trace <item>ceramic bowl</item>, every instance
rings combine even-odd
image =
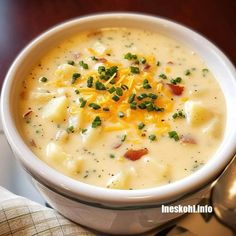
[[[234,67],[224,54],[212,43],[194,31],[172,21],[156,17],[139,14],[117,13],[110,13],[88,16],[72,20],[54,27],[41,35],[33,41],[21,52],[12,65],[5,79],[2,91],[1,108],[3,125],[5,133],[13,151],[25,170],[29,173],[40,192],[48,203],[68,218],[83,225],[111,234],[131,234],[145,232],[163,224],[180,215],[161,213],[161,205],[188,205],[198,203],[208,190],[210,185],[220,174],[230,161],[236,150],[236,114],[235,110],[236,92],[236,73]],[[184,44],[200,55],[205,61],[220,85],[225,97],[227,109],[227,115],[225,131],[223,140],[217,151],[201,169],[189,176],[173,183],[158,187],[140,190],[116,190],[103,188],[85,184],[70,178],[53,169],[34,155],[21,136],[18,131],[16,102],[22,81],[31,68],[49,49],[54,47],[57,43],[73,34],[86,30],[94,30],[102,27],[130,27],[154,31],[168,36]]]

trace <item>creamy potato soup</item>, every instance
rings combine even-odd
[[[124,28],[106,28],[93,32],[82,32],[62,42],[44,56],[23,81],[19,100],[20,128],[25,141],[38,157],[52,167],[68,176],[82,182],[107,188],[124,189],[139,189],[148,188],[170,183],[185,177],[202,167],[216,151],[223,137],[225,118],[225,104],[222,92],[217,82],[205,63],[195,52],[178,42],[163,35],[143,30]]]

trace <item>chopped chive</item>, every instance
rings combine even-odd
[[[148,84],[144,84],[143,87],[145,89],[151,89],[152,88],[150,84],[146,83]]]
[[[180,111],[179,111],[173,114],[172,117],[173,119],[180,118],[185,118],[185,115],[182,110]]]
[[[85,128],[81,130],[81,131],[83,135],[86,131],[87,133],[87,129]]]
[[[202,71],[203,77],[207,76],[205,75],[210,71],[206,68],[202,69]]]
[[[89,69],[88,64],[86,63],[83,62],[85,61],[80,61],[79,64],[83,69]]]
[[[176,84],[181,82],[182,80],[182,78],[180,77],[175,78],[177,79],[171,79],[171,81],[169,81],[173,84]]]
[[[122,88],[118,87],[116,89],[116,93],[118,96],[122,96],[123,95],[123,91]]]
[[[154,100],[157,99],[158,96],[156,94],[150,93],[149,92],[148,97]]]
[[[105,107],[104,106],[103,111],[109,111],[111,110],[107,107]]]
[[[121,85],[121,88],[124,90],[128,90],[130,88],[126,85]]]
[[[74,84],[81,75],[80,73],[74,73],[72,76],[72,82],[70,83]]]
[[[136,110],[137,108],[136,104],[134,102],[130,104],[130,108],[133,110]]]
[[[93,85],[93,77],[91,76],[89,76],[87,80],[87,87],[91,88]]]
[[[149,96],[145,93],[140,94],[137,98],[139,100],[141,100],[148,97]]]
[[[167,76],[163,73],[158,76],[163,79],[167,79]]]
[[[95,103],[90,103],[89,106],[90,107],[94,109],[95,110],[97,110],[101,108],[101,106]]]
[[[75,62],[73,60],[69,60],[68,59],[67,64],[71,65],[75,65]]]
[[[134,101],[136,94],[135,95],[134,93],[130,95],[128,101],[128,103],[132,103]]]
[[[100,127],[102,122],[99,116],[96,116],[92,123],[92,128],[97,128],[99,125]]]
[[[139,59],[140,63],[145,64],[146,63],[146,59],[145,58],[141,58]]]
[[[119,99],[119,96],[115,95],[111,98],[115,101],[119,101],[120,97]]]
[[[150,85],[148,80],[146,78],[143,82],[143,88],[146,89],[151,89],[152,88],[151,85]]]
[[[123,118],[125,115],[123,112],[119,111],[118,113],[118,117]]]
[[[187,76],[191,74],[191,72],[188,68],[185,72],[186,77]]]
[[[124,55],[124,58],[128,60],[137,59],[137,55],[133,54],[132,55],[129,51],[128,53]]]
[[[159,66],[161,65],[160,61],[157,61],[156,65]]]
[[[152,134],[153,135],[149,135],[149,139],[152,141],[155,141],[156,139],[156,135]]]
[[[130,69],[131,73],[135,74],[139,74],[140,72],[139,68],[138,67],[130,66]]]
[[[99,81],[96,81],[95,86],[96,90],[106,90],[106,88],[104,84]]]
[[[145,109],[146,107],[145,103],[141,103],[137,106],[141,109]]]
[[[138,124],[138,129],[140,129],[140,130],[144,128],[145,126],[146,125],[142,122]]]
[[[123,136],[122,134],[121,141],[124,142],[126,140],[127,136],[125,133]]]
[[[101,73],[106,71],[106,70],[104,66],[99,66],[98,69],[98,73],[101,74],[103,74]]]
[[[163,112],[164,110],[164,108],[161,108],[157,106],[154,107],[155,111],[159,112]]]
[[[86,107],[85,106],[87,102],[87,100],[85,100],[82,98],[79,99],[80,103],[80,108]]]
[[[67,133],[74,133],[74,127],[72,126],[70,126],[66,129]]]
[[[99,59],[94,56],[92,56],[91,59],[95,61],[96,61],[98,60]]]
[[[112,93],[116,91],[116,89],[113,85],[112,87],[108,89],[108,92],[112,94]]]
[[[172,138],[176,141],[179,141],[179,137],[176,131],[172,131],[168,132],[170,138]]]
[[[110,156],[110,158],[114,159],[115,157],[115,155],[113,154],[108,155]]]
[[[116,72],[117,74],[118,67],[117,66],[113,66],[109,68],[106,70],[106,75],[108,75],[110,77],[114,75]]]
[[[153,103],[148,103],[147,105],[146,103],[146,108],[148,112],[150,112],[154,110],[154,106]]]
[[[80,94],[80,92],[77,88],[75,91],[76,94]]]
[[[48,81],[49,80],[45,77],[42,77],[38,80],[41,80],[39,81],[44,83]]]

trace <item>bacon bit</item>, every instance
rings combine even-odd
[[[148,149],[147,148],[143,148],[143,149],[134,150],[132,149],[127,151],[124,155],[124,157],[130,160],[135,161],[139,159],[143,156],[147,154],[148,153]]]
[[[118,149],[120,146],[121,148],[122,142],[121,140],[120,142],[114,143],[112,146],[113,149]]]
[[[185,87],[176,85],[168,83],[167,84],[171,90],[171,92],[175,95],[179,96],[182,95],[182,94],[184,90],[184,88]]]
[[[30,143],[31,146],[36,148],[37,146],[34,140],[35,139],[31,139],[29,143]]]
[[[192,137],[188,135],[182,135],[181,138],[181,142],[185,144],[196,144],[197,143],[195,139]]]
[[[103,58],[98,58],[98,61],[102,63],[108,62],[107,61],[107,59]]]
[[[167,64],[171,65],[175,64],[171,61],[167,62]]]
[[[149,64],[145,64],[144,69],[144,71],[147,71],[151,66]]]
[[[24,115],[23,113],[23,118],[28,118],[28,117],[32,112],[32,110],[27,111]]]

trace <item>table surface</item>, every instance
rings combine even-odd
[[[224,51],[236,66],[236,29],[235,24],[236,0],[144,0],[0,0],[0,27],[1,31],[0,36],[0,88],[4,79],[6,73],[11,63],[24,46],[28,44],[31,40],[44,31],[53,26],[66,20],[88,14],[100,12],[117,11],[142,12],[171,19],[175,21],[183,24],[197,31],[208,38]]]

